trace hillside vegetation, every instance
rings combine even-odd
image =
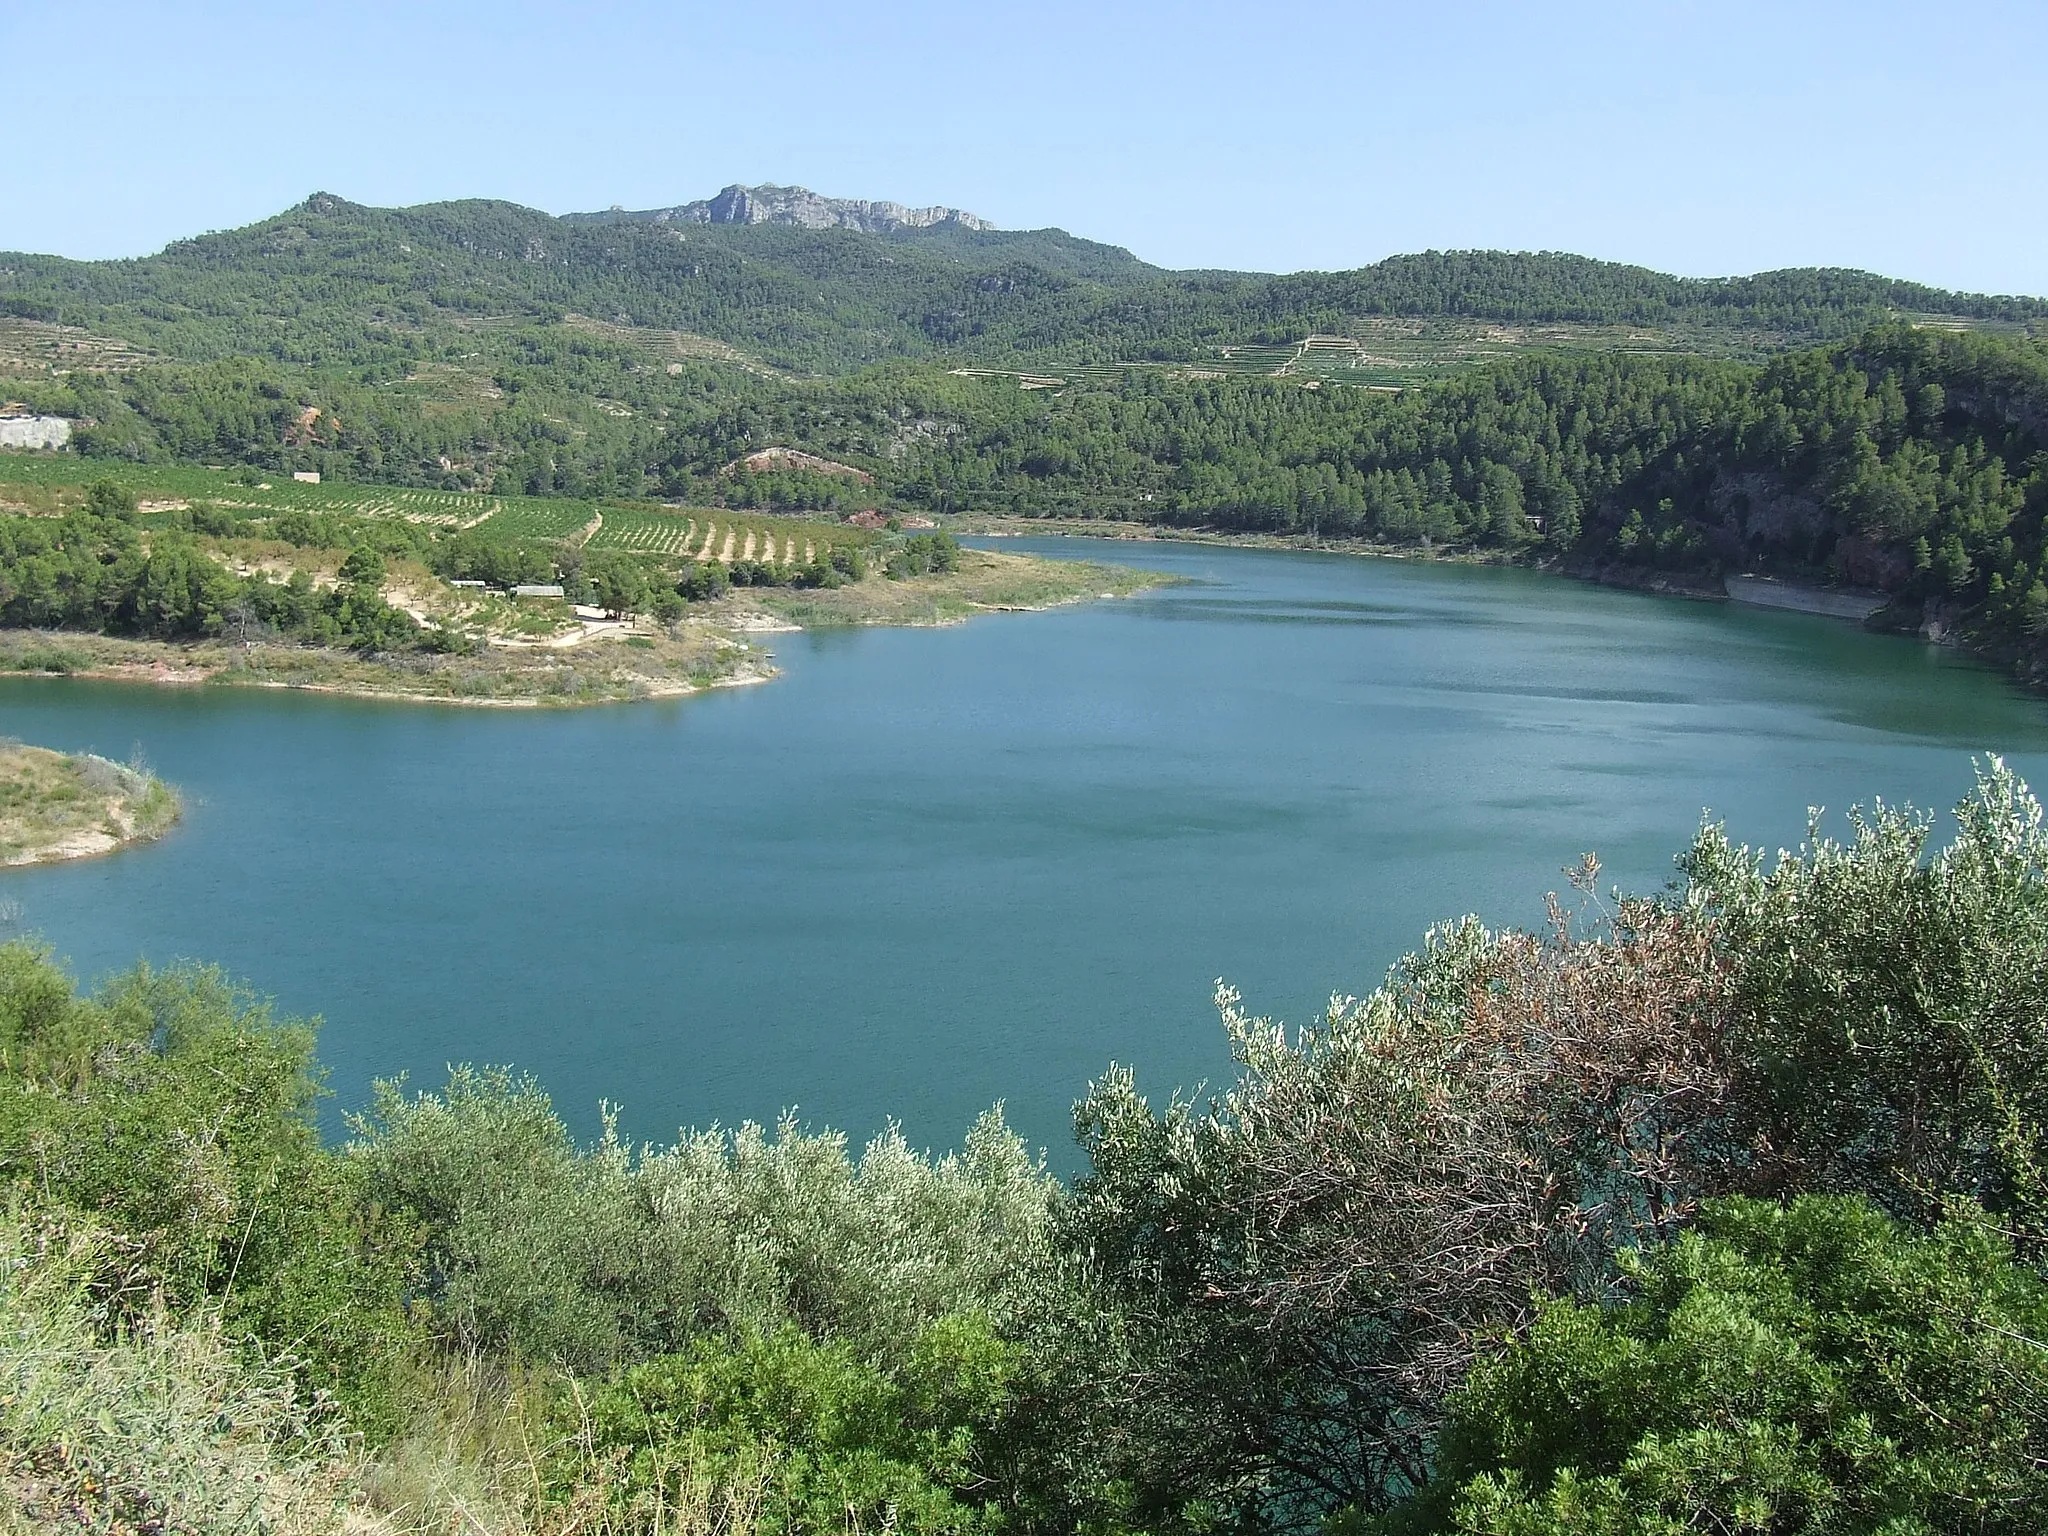
[[[993,608],[1035,608],[1138,591],[1165,580],[1154,573],[963,549],[949,533],[903,528],[874,515],[857,522],[618,502],[601,503],[265,480],[257,472],[94,462],[58,455],[0,458],[0,671],[313,688],[380,696],[488,704],[584,704],[680,694],[774,675],[769,660],[747,637],[764,628],[953,622]]]
[[[33,943],[0,946],[0,1169],[12,1196],[0,1237],[0,1487],[30,1529],[509,1531],[773,1535],[1071,1533],[1882,1531],[2014,1536],[2037,1529],[2048,1464],[2048,1051],[2042,1039],[2048,836],[2026,787],[1990,763],[1943,848],[1924,819],[1890,808],[1771,860],[1705,827],[1661,899],[1607,897],[1589,860],[1545,933],[1442,926],[1377,989],[1294,1031],[1217,998],[1240,1072],[1214,1100],[1149,1103],[1129,1068],[1106,1072],[1076,1110],[1086,1169],[1070,1186],[1052,1179],[992,1112],[947,1156],[920,1155],[889,1130],[864,1147],[792,1124],[687,1132],[670,1146],[578,1145],[539,1085],[506,1071],[460,1068],[435,1092],[388,1084],[338,1147],[316,1136],[313,1034],[204,968],[129,972],[84,995]]]
[[[469,201],[398,210],[367,208],[321,193],[289,212],[244,229],[202,236],[134,261],[84,263],[20,254],[0,255],[0,304],[17,316],[117,334],[166,355],[196,361],[250,353],[306,363],[381,364],[488,321],[546,320],[570,311],[634,327],[701,334],[799,371],[838,372],[890,357],[1103,361],[1194,357],[1217,344],[1289,341],[1374,316],[1452,316],[1500,321],[1698,327],[1751,333],[1751,345],[1842,337],[1901,311],[2018,324],[2048,315],[2042,301],[1957,294],[1862,273],[1818,268],[1706,282],[1558,253],[1450,252],[1397,257],[1353,272],[1292,274],[1172,273],[1056,230],[1013,232],[944,226],[883,234],[764,225],[652,225],[621,215],[561,219],[506,203]]]
[[[665,224],[606,214],[563,220],[497,202],[379,211],[320,196],[278,218],[123,263],[0,257],[4,391],[22,405],[73,419],[79,453],[106,462],[231,466],[406,488],[405,519],[432,521],[431,495],[495,497],[484,531],[561,539],[586,526],[550,502],[674,503],[727,512],[1085,515],[1541,559],[1615,579],[1715,589],[1727,573],[1752,572],[1875,589],[1891,601],[1882,622],[1962,639],[2038,677],[2048,586],[2043,574],[2045,301],[1954,295],[1854,272],[1798,271],[1707,283],[1556,254],[1428,253],[1334,275],[1173,274],[1057,231],[1003,232],[947,223],[883,234],[774,225]],[[621,510],[589,549],[677,552],[678,528]]]

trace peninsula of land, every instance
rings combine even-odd
[[[768,680],[776,670],[761,636],[805,628],[958,622],[982,611],[1036,609],[1135,592],[1168,579],[1155,573],[964,548],[948,533],[903,527],[877,515],[846,519],[748,514],[715,509],[417,492],[173,467],[106,467],[58,457],[0,461],[0,555],[0,672],[174,684],[220,683],[487,706],[578,705],[667,697]]]
[[[12,742],[0,742],[0,868],[96,856],[135,842],[159,839],[178,820],[182,807],[177,793],[147,770],[86,753],[68,754]]]

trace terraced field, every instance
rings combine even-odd
[[[0,370],[34,374],[126,372],[165,360],[120,338],[98,335],[78,327],[11,316],[0,316]]]
[[[646,364],[662,367],[688,360],[706,360],[734,365],[762,377],[776,377],[775,370],[750,355],[726,343],[694,333],[615,324],[572,312],[564,317],[562,325],[605,340],[633,352]]]
[[[1026,391],[1112,383],[1136,369],[1186,377],[1287,377],[1306,384],[1395,389],[1437,379],[1465,367],[1494,361],[1523,351],[1677,353],[1754,360],[1785,349],[1796,339],[1774,331],[1563,323],[1511,324],[1453,318],[1367,317],[1353,320],[1342,335],[1317,334],[1287,343],[1221,346],[1191,361],[1043,366],[1034,370],[974,367],[954,370],[959,375],[1013,380]],[[2012,322],[1907,315],[1900,317],[1914,324],[1961,330],[2024,331]]]

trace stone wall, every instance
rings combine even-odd
[[[1883,593],[1810,587],[1763,577],[1737,575],[1727,577],[1725,585],[1728,596],[1739,603],[1849,619],[1860,623],[1885,606],[1888,600]]]

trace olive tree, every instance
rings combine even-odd
[[[1672,1232],[1724,1178],[1730,1073],[1720,1037],[1728,976],[1707,928],[1686,912],[1630,901],[1596,937],[1575,937],[1561,912],[1548,936],[1490,932],[1471,919],[1439,930],[1370,997],[1334,999],[1321,1026],[1295,1034],[1246,1012],[1228,987],[1217,998],[1242,1075],[1220,1099],[1151,1109],[1124,1069],[1096,1083],[1078,1113],[1091,1171],[1078,1183],[1064,1226],[1121,1326],[1103,1397],[1126,1406],[1103,1420],[1107,1463],[1137,1490],[1142,1521],[1201,1520],[1226,1509],[1256,1525],[1308,1526],[1337,1506],[1383,1507],[1424,1480],[1441,1400],[1462,1378],[1481,1334],[1525,1325],[1538,1292],[1600,1293],[1613,1276],[1612,1251]]]

